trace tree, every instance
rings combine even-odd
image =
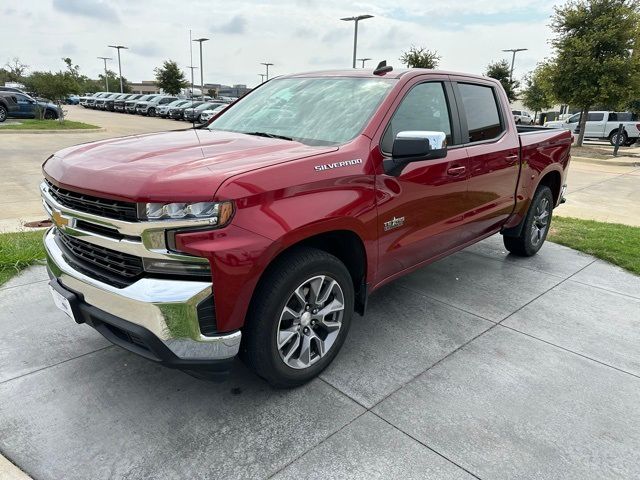
[[[535,70],[529,73],[525,78],[525,88],[521,94],[523,105],[527,108],[534,111],[534,119],[538,112],[553,107],[554,101],[549,83],[550,69],[552,65],[547,63],[537,65]]]
[[[7,62],[5,66],[7,73],[8,81],[14,82],[18,82],[22,80],[27,69],[28,69],[28,65],[22,64],[18,57],[14,57],[12,60]]]
[[[170,60],[165,60],[162,67],[155,68],[157,86],[166,93],[173,95],[178,95],[183,88],[187,87],[188,83],[183,73],[178,66],[177,62]]]
[[[435,51],[428,50],[423,47],[419,47],[411,46],[411,48],[403,53],[399,60],[409,68],[422,68],[433,69],[437,68],[441,59],[440,55]]]
[[[120,79],[119,75],[115,72],[108,69],[106,75],[108,86],[108,91],[113,92],[120,92]],[[94,91],[103,90],[105,87],[105,74],[99,74],[99,78],[94,88]],[[123,79],[123,93],[130,93],[131,91],[128,81],[125,76]]]
[[[507,95],[509,101],[512,102],[517,99],[516,90],[519,86],[519,82],[511,79],[511,74],[510,65],[507,60],[501,60],[488,64],[485,75],[499,81],[502,85]]]
[[[560,7],[555,7],[551,25],[556,35],[551,43],[555,54],[551,78],[551,83],[554,95],[559,101],[579,107],[582,112],[579,128],[580,132],[577,142],[578,147],[582,145],[587,117],[586,114],[593,105],[607,105],[612,109],[629,101],[633,95],[638,96],[638,85],[640,73],[640,57],[632,52],[637,45],[640,23],[637,0],[572,0]]]

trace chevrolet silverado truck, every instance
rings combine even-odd
[[[44,236],[53,302],[78,323],[91,326],[115,344],[155,362],[202,377],[220,378],[238,354],[251,369],[276,387],[292,387],[312,379],[332,361],[345,341],[354,313],[364,315],[368,297],[382,285],[496,233],[502,233],[507,251],[520,256],[533,256],[545,241],[554,208],[562,202],[572,139],[569,130],[516,126],[501,83],[486,77],[419,69],[395,71],[389,66],[376,69],[321,72],[283,76],[266,82],[199,128],[110,139],[68,148],[51,155],[43,165],[44,179],[41,185],[43,204],[54,224]]]

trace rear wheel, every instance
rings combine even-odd
[[[622,146],[626,144],[628,140],[628,136],[626,132],[622,131],[620,135],[619,145]],[[610,144],[615,147],[617,140],[618,134],[619,134],[617,130],[611,134],[609,138]]]
[[[518,236],[503,236],[503,241],[506,248],[510,253],[520,256],[533,256],[539,251],[546,239],[552,218],[553,202],[553,196],[549,187],[542,186],[537,189],[524,221],[523,228]]]
[[[0,105],[0,123],[4,122],[7,118],[8,114],[7,110],[4,106]]]
[[[354,289],[351,277],[344,264],[334,256],[323,251],[311,248],[298,248],[277,261],[269,270],[256,291],[243,333],[242,358],[249,367],[275,387],[288,388],[303,384],[318,375],[334,358],[345,340],[350,324],[354,308]]]

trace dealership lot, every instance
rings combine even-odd
[[[88,326],[78,326],[56,309],[50,299],[44,267],[34,267],[0,288],[0,451],[35,479],[138,478],[453,478],[511,479],[516,478],[637,478],[640,474],[640,416],[637,407],[640,390],[639,278],[589,256],[550,243],[535,257],[527,259],[506,256],[499,237],[493,237],[383,288],[372,297],[366,317],[356,317],[345,346],[333,364],[315,381],[292,391],[273,390],[238,363],[231,377],[223,384],[204,382],[156,365],[111,345]]]

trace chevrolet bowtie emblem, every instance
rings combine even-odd
[[[69,225],[69,218],[63,216],[61,211],[53,209],[52,214],[52,220],[54,224],[58,227],[65,227]]]

